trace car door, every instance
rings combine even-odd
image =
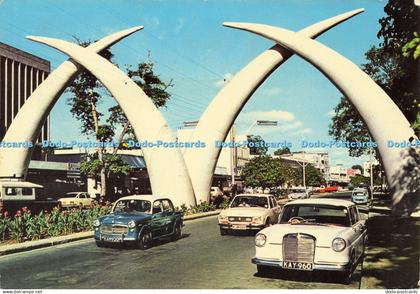
[[[354,234],[352,242],[355,250],[355,256],[358,257],[363,253],[363,246],[364,238],[366,233],[366,229],[364,223],[359,217],[358,211],[356,206],[352,206],[348,209],[350,209],[350,215],[352,223],[352,226]]]
[[[164,226],[164,230],[163,234],[165,235],[170,234],[173,232],[175,219],[175,213],[174,208],[172,202],[168,199],[163,199],[162,202],[163,215],[163,219],[162,221]]]
[[[274,220],[276,224],[278,221],[278,219],[281,212],[281,208],[278,204],[274,197],[275,196],[270,196],[271,200],[271,202],[273,206]]]
[[[75,205],[77,206],[84,205],[85,200],[85,196],[84,193],[79,193],[76,197]]]
[[[164,230],[163,231],[164,223],[164,218],[163,213],[161,200],[156,200],[153,202],[152,209],[152,218],[151,225],[153,239],[154,238],[161,236]]]

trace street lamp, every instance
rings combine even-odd
[[[293,155],[285,155],[280,157],[287,160],[289,160],[293,161],[299,164],[303,169],[303,185],[306,191],[306,166],[312,162],[302,159],[296,158],[292,158]]]

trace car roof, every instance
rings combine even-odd
[[[153,201],[163,199],[170,199],[169,197],[159,196],[154,195],[150,194],[144,194],[140,195],[131,195],[119,198],[117,201],[122,200],[147,200],[152,202]]]
[[[263,197],[274,196],[271,194],[255,193],[242,193],[244,194],[239,194],[234,197],[241,196],[246,196],[259,197]]]
[[[308,199],[301,199],[292,201],[286,204],[286,205],[295,204],[319,204],[335,206],[340,206],[349,207],[354,205],[354,203],[350,201],[346,200],[339,199],[325,198],[312,198]]]
[[[362,187],[358,187],[353,190],[354,191],[366,191],[369,189]]]

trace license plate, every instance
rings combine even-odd
[[[232,229],[241,230],[246,230],[246,228],[247,230],[246,225],[232,225]]]
[[[103,241],[110,242],[119,243],[117,242],[122,242],[122,237],[120,236],[104,236],[102,237]]]
[[[297,262],[288,261],[284,261],[283,264],[283,268],[288,269],[302,270],[311,271],[313,270],[313,263]]]

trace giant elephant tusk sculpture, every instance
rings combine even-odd
[[[34,146],[42,126],[51,110],[58,99],[67,86],[72,82],[79,72],[79,66],[71,60],[67,60],[51,73],[43,83],[39,85],[26,101],[13,120],[8,130],[3,139],[6,142],[31,142]],[[15,178],[22,179],[26,178],[27,171],[33,148],[0,148],[0,178]],[[144,26],[137,26],[110,35],[88,46],[87,49],[93,52],[98,52],[111,46],[126,37],[142,29]]]
[[[215,97],[206,109],[199,121],[191,137],[191,141],[200,141],[205,142],[206,148],[189,148],[184,151],[184,156],[194,189],[197,202],[208,201],[209,193],[214,172],[221,149],[214,144],[215,141],[224,141],[232,125],[243,107],[257,89],[271,73],[290,57],[294,53],[279,45],[275,45],[255,58],[234,77]],[[311,38],[315,38],[328,30],[350,18],[364,11],[363,9],[357,9],[325,20],[310,26],[298,33]]]
[[[388,95],[365,73],[350,61],[338,53],[316,41],[294,32],[285,29],[259,24],[225,22],[225,26],[252,32],[274,41],[299,55],[317,68],[350,100],[364,120],[372,137],[378,144],[378,149],[390,188],[393,195],[394,205],[402,200],[407,195],[419,190],[419,185],[409,185],[400,176],[402,170],[406,169],[412,157],[413,151],[418,155],[418,150],[409,149],[387,148],[388,141],[411,141],[417,139],[406,118]],[[406,177],[419,178],[418,174],[407,173]],[[418,169],[415,169],[411,172],[418,173]]]
[[[42,43],[59,50],[68,55],[98,78],[116,99],[130,122],[137,137],[155,143],[160,140],[164,142],[173,142],[175,141],[169,128],[164,118],[148,96],[127,76],[122,71],[102,57],[90,50],[68,42],[60,40],[48,38],[29,36],[28,38],[34,41]],[[185,163],[180,150],[176,148],[161,148],[156,147],[143,148],[143,152],[149,175],[153,194],[160,195],[172,198],[175,205],[180,206],[181,204],[192,205],[196,204],[192,187]]]

